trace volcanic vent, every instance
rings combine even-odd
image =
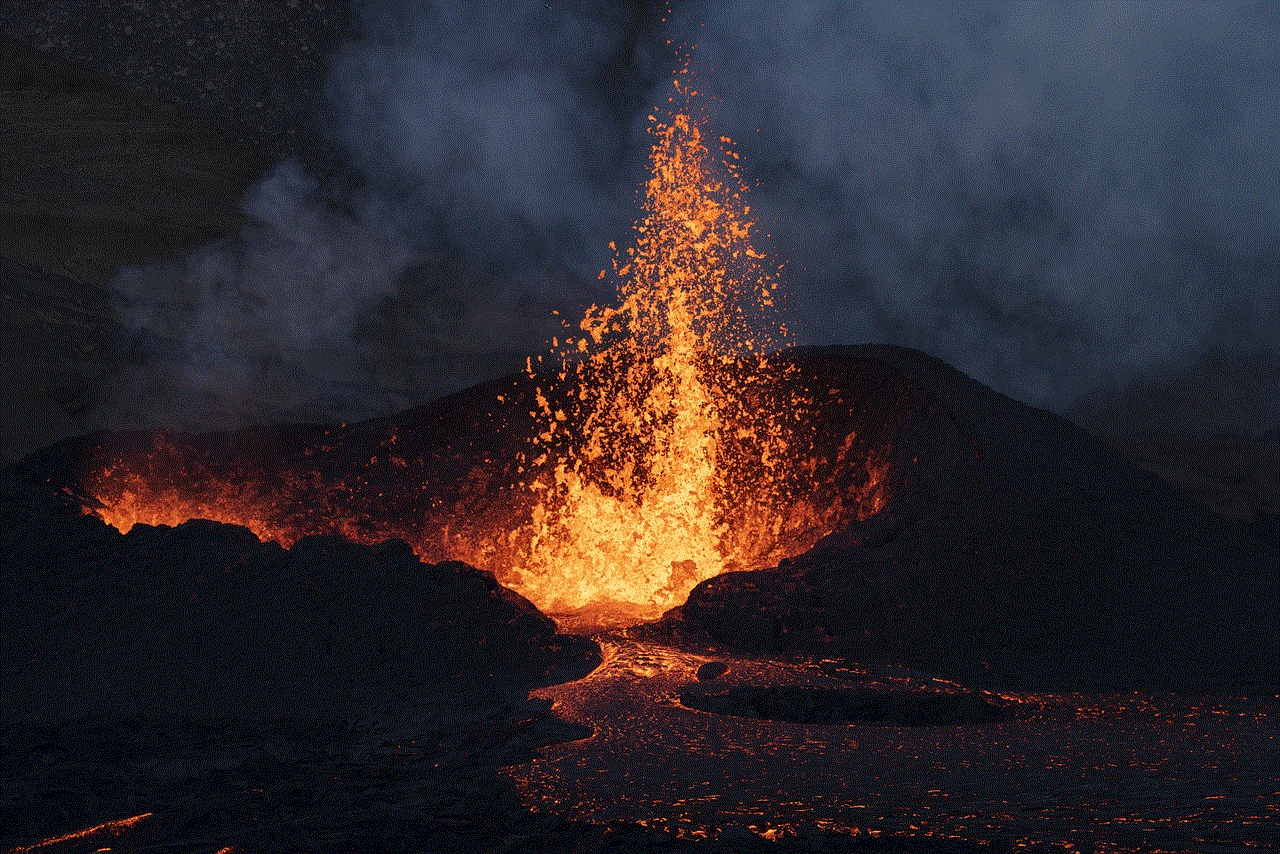
[[[892,430],[924,405],[883,367],[864,377],[824,376],[819,357],[777,353],[787,333],[775,309],[776,273],[751,243],[750,210],[729,139],[719,138],[720,156],[714,156],[693,103],[697,95],[686,67],[677,75],[669,112],[652,120],[651,174],[634,246],[614,253],[619,303],[590,309],[580,323],[552,341],[551,354],[529,359],[525,374],[463,392],[393,418],[340,427],[292,427],[197,435],[166,433],[99,435],[88,445],[72,490],[89,512],[125,532],[137,523],[175,525],[192,517],[241,524],[263,539],[289,544],[308,534],[336,532],[359,543],[403,538],[424,561],[461,560],[489,570],[549,613],[596,609],[627,617],[648,618],[682,602],[696,583],[728,570],[761,568],[805,551],[834,528],[878,511],[895,485]]]

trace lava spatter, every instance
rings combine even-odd
[[[695,104],[698,95],[687,65],[676,76],[668,114],[651,117],[650,177],[645,187],[645,217],[635,224],[635,245],[614,253],[619,304],[588,309],[577,336],[554,342],[563,364],[577,364],[577,393],[556,398],[540,389],[537,398],[544,428],[536,438],[535,459],[554,461],[551,476],[532,484],[541,496],[534,517],[534,546],[519,574],[519,587],[536,602],[556,611],[613,601],[653,615],[681,602],[696,583],[732,567],[757,566],[783,532],[783,507],[793,506],[797,474],[791,434],[810,400],[782,398],[779,381],[789,368],[769,358],[787,335],[775,306],[777,273],[751,242],[750,208],[730,139],[708,140]],[[815,530],[806,547],[826,530]]]

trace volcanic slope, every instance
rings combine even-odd
[[[1274,685],[1280,673],[1280,574],[1276,550],[1239,524],[1207,511],[1066,420],[996,393],[939,360],[900,347],[868,346],[821,349],[797,356],[834,383],[864,359],[878,362],[931,402],[914,420],[898,424],[890,464],[900,470],[920,448],[932,448],[929,491],[904,478],[881,512],[837,530],[806,553],[766,570],[723,574],[696,586],[685,606],[663,619],[663,630],[704,632],[717,641],[758,653],[798,651],[843,657],[865,663],[901,663],[952,676],[974,686],[1098,690],[1138,688],[1209,690]]]
[[[140,715],[166,720],[272,720],[366,714],[395,704],[470,703],[479,707],[524,693],[531,686],[581,677],[599,662],[598,647],[587,638],[557,633],[554,623],[488,573],[457,562],[423,566],[402,541],[363,546],[335,536],[307,537],[287,548],[260,541],[244,528],[200,519],[172,527],[140,525],[124,535],[83,512],[72,500],[37,494],[45,483],[25,481],[13,467],[0,476],[0,579],[4,602],[0,650],[0,720],[5,726],[81,719],[120,720]]]
[[[1277,680],[1276,554],[1237,523],[1215,518],[1067,421],[1002,397],[935,359],[901,348],[868,346],[788,350],[790,399],[806,410],[791,447],[805,473],[804,519],[816,518],[812,508],[833,507],[823,531],[783,531],[757,565],[705,581],[657,630],[705,632],[717,642],[754,652],[796,651],[917,667],[977,685],[1034,688],[1222,687]],[[530,462],[524,456],[538,427],[535,398],[576,395],[576,372],[497,379],[389,418],[344,425],[250,428],[230,433],[101,433],[52,445],[6,470],[7,590],[32,590],[49,567],[75,565],[61,539],[74,543],[92,526],[95,548],[114,548],[119,535],[78,513],[83,508],[126,531],[135,523],[177,525],[192,517],[243,525],[260,538],[290,545],[310,536],[337,534],[369,547],[390,539],[405,540],[423,561],[462,560],[494,572],[497,582],[523,590],[515,558],[537,497],[526,485],[547,474],[554,461]],[[127,549],[108,565],[93,562],[87,575],[129,574],[147,562]],[[192,550],[220,529],[183,528]],[[123,541],[141,543],[160,535],[141,527]],[[342,582],[375,587],[377,574]]]

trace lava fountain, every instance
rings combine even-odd
[[[363,543],[403,538],[424,561],[461,560],[488,570],[548,613],[584,612],[643,620],[682,602],[698,582],[728,570],[760,568],[804,551],[837,526],[877,511],[892,488],[887,451],[905,412],[920,404],[902,389],[822,373],[822,362],[781,348],[787,333],[775,306],[778,273],[752,245],[750,211],[730,140],[708,140],[687,65],[676,76],[669,110],[651,118],[650,175],[634,245],[615,253],[618,304],[589,309],[579,324],[551,342],[551,354],[529,359],[524,374],[486,384],[395,416],[348,426],[252,428],[228,434],[121,433],[90,436],[81,473],[66,490],[90,513],[125,532],[138,523],[175,525],[194,517],[243,525],[262,538],[288,545],[305,535],[336,533]]]
[[[621,254],[611,242],[620,303],[588,310],[576,336],[552,342],[562,365],[584,361],[575,394],[555,405],[540,386],[535,393],[543,428],[536,436],[537,461],[554,460],[552,480],[533,482],[541,499],[534,512],[534,547],[519,574],[519,587],[556,611],[598,604],[657,612],[680,603],[697,582],[730,568],[758,563],[758,534],[741,523],[766,524],[790,498],[788,434],[805,401],[775,399],[784,366],[767,357],[787,333],[774,312],[775,274],[751,243],[745,192],[729,138],[721,137],[722,157],[715,159],[692,109],[696,97],[686,65],[674,81],[673,108],[663,120],[650,115],[652,142],[644,218],[635,224],[636,244]]]

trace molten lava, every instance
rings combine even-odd
[[[566,339],[553,341],[552,369],[539,371],[531,358],[525,375],[475,388],[393,418],[337,428],[262,428],[227,434],[119,434],[88,451],[88,472],[72,490],[88,511],[125,532],[138,523],[173,525],[194,517],[244,525],[260,537],[287,545],[308,534],[336,533],[362,543],[402,538],[426,561],[458,559],[489,570],[550,614],[587,609],[646,619],[682,602],[697,582],[728,570],[759,568],[804,551],[832,529],[878,510],[885,498],[889,417],[868,410],[899,407],[901,394],[873,404],[875,393],[805,371],[792,353],[777,350],[787,334],[775,311],[776,273],[753,247],[745,191],[728,138],[714,158],[693,105],[688,67],[677,75],[671,110],[652,121],[651,171],[635,245],[614,255],[619,304],[592,308]]]
[[[759,563],[757,528],[767,527],[790,502],[795,472],[787,470],[790,427],[806,401],[769,399],[782,368],[769,363],[766,353],[786,332],[773,316],[776,279],[750,241],[749,209],[732,150],[716,162],[689,107],[697,93],[688,85],[688,66],[674,82],[679,106],[664,122],[652,117],[651,176],[646,187],[645,218],[635,225],[637,244],[614,258],[621,302],[615,307],[592,307],[580,324],[582,336],[560,345],[562,361],[586,354],[591,381],[558,406],[538,388],[537,400],[544,429],[538,435],[539,458],[555,459],[553,481],[533,483],[542,496],[534,515],[534,546],[519,575],[519,588],[551,610],[579,609],[597,602],[625,603],[651,615],[680,603],[696,583],[732,567]]]

